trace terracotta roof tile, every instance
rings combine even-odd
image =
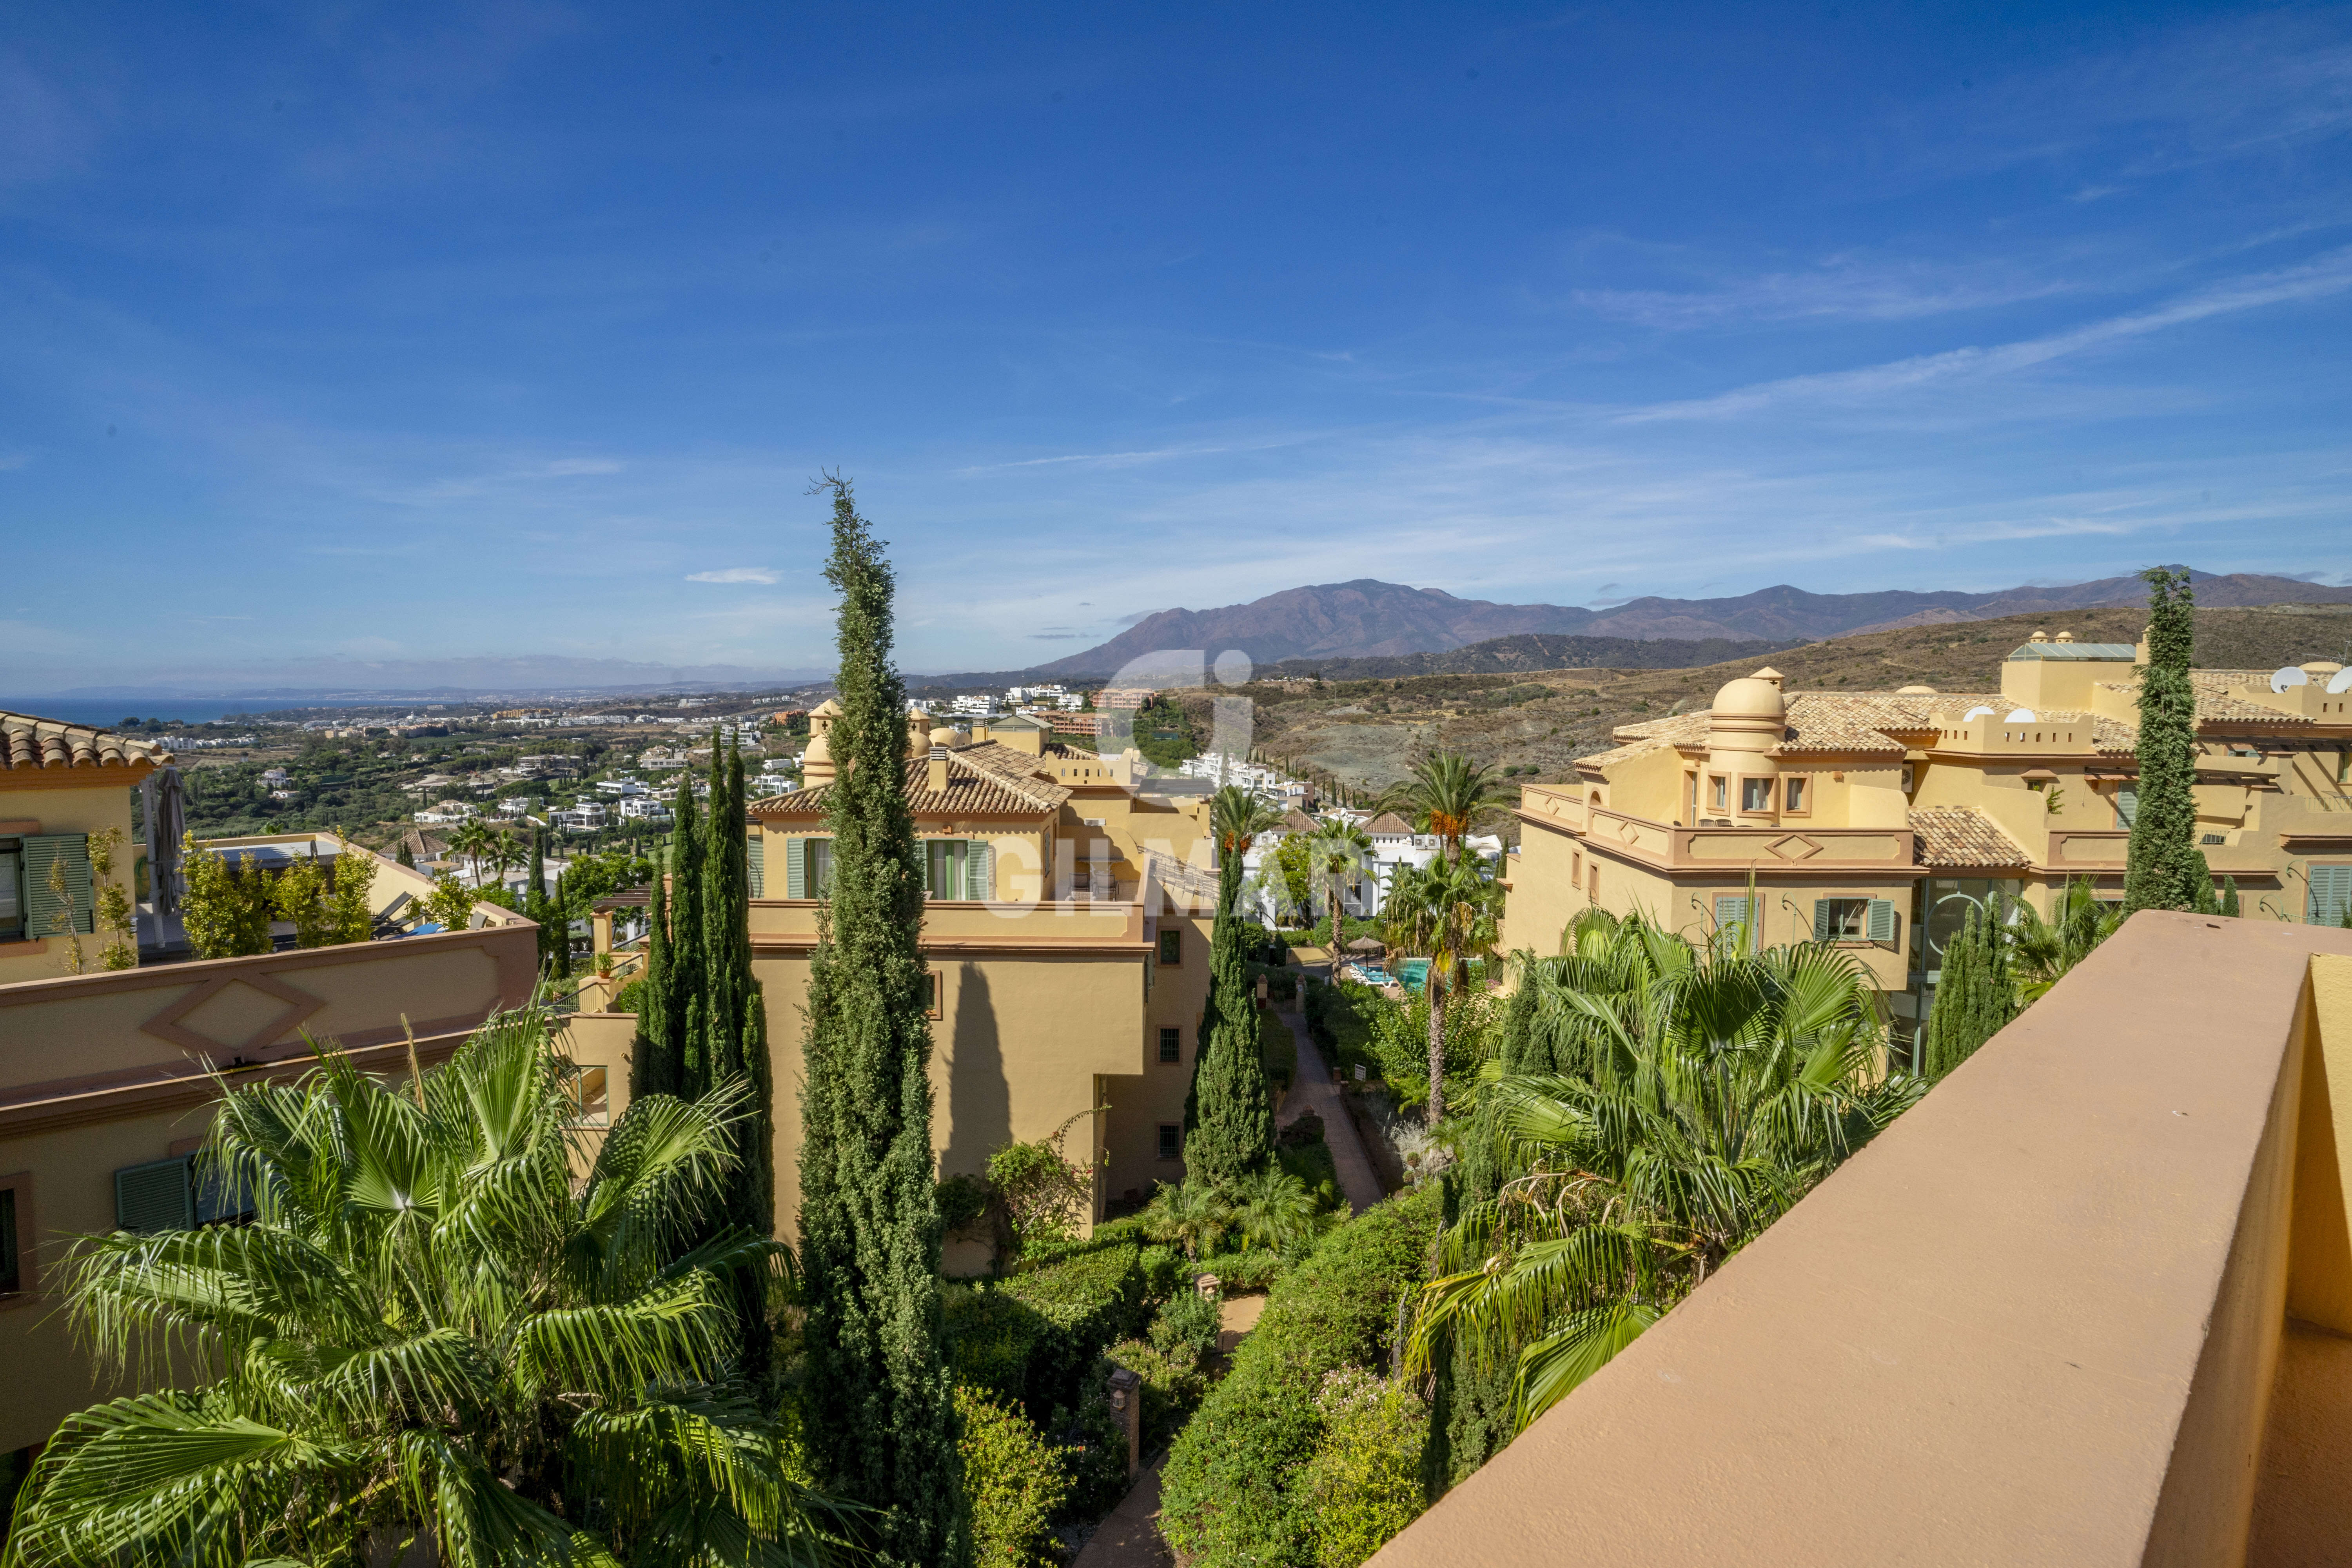
[[[168,750],[157,742],[128,739],[98,729],[0,710],[0,770],[39,769],[98,769],[149,763],[160,766],[173,760]]]
[[[1000,772],[974,753],[998,751],[1029,763],[1024,753],[986,745],[949,753],[947,789],[935,794],[928,788],[929,758],[916,755],[906,762],[906,784],[909,808],[917,816],[1036,816],[1055,813],[1072,794],[1067,788],[1033,776]],[[825,812],[831,784],[751,802],[749,809],[758,816],[791,819],[820,816]]]
[[[1378,836],[1411,836],[1414,830],[1410,824],[1393,812],[1384,812],[1363,826],[1367,834]]]
[[[2030,856],[1990,817],[1975,808],[1957,806],[1915,808],[1908,815],[1915,834],[1917,864],[1935,868],[2012,868],[2031,865]]]

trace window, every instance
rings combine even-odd
[[[1742,812],[1768,813],[1772,809],[1773,780],[1769,778],[1743,777],[1741,784]]]
[[[1819,900],[1814,904],[1814,940],[1818,942],[1858,942],[1864,939],[1870,900],[1847,898]]]
[[[1698,810],[1698,782],[1696,773],[1685,773],[1685,816],[1695,820]]]
[[[1591,901],[1597,904],[1601,897],[1601,863],[1596,859],[1589,868],[1589,884],[1588,896]]]
[[[2352,909],[2352,864],[2314,865],[2307,868],[2309,885],[2306,921],[2314,925],[2339,926],[2346,922],[2347,909]]]
[[[1792,814],[1801,814],[1806,811],[1806,779],[1802,777],[1791,777],[1785,780],[1784,795],[1784,810]]]
[[[924,841],[927,871],[926,890],[930,899],[950,900],[983,900],[992,897],[992,850],[987,841],[959,839],[931,839]]]
[[[1900,775],[1900,787],[1903,794],[1909,795],[1915,792],[1916,786],[1916,765],[1908,763],[1902,765]]]
[[[1728,931],[1736,927],[1744,927],[1748,918],[1748,900],[1744,896],[1717,895],[1714,900],[1715,923],[1718,931]]]
[[[1182,931],[1181,928],[1162,929],[1158,934],[1158,959],[1160,965],[1166,967],[1181,967],[1182,950]]]
[[[19,937],[40,938],[71,930],[88,935],[94,931],[93,888],[85,835],[31,835],[16,839],[15,902],[18,905]]]
[[[21,839],[0,837],[0,941],[23,940],[26,936],[22,889],[22,858]]]
[[[2130,829],[2136,818],[2137,803],[2137,793],[2135,786],[2126,784],[2118,789],[2116,797],[2116,828]]]
[[[1847,898],[1817,900],[1814,906],[1814,941],[1826,942],[1889,942],[1895,940],[1895,910],[1892,900]]]
[[[815,899],[828,896],[833,867],[832,842],[829,837],[788,837],[783,840],[786,872],[785,898],[796,900]]]
[[[934,1020],[943,1018],[943,974],[937,971],[931,971],[926,974],[927,989],[926,1016]]]
[[[1174,1026],[1161,1026],[1158,1032],[1158,1060],[1164,1064],[1173,1064],[1181,1061],[1181,1028]]]
[[[1724,775],[1710,775],[1710,795],[1711,809],[1721,811],[1727,809],[1727,781]]]
[[[114,1173],[118,1229],[143,1234],[192,1227],[195,1220],[189,1157],[180,1157],[119,1169]]]
[[[1181,1159],[1181,1124],[1162,1123],[1158,1125],[1158,1143],[1157,1157],[1164,1162]]]
[[[2200,846],[2221,846],[2226,844],[2226,835],[2221,833],[2205,833],[2200,836]]]
[[[1571,885],[1581,884],[1583,872],[1582,858],[1580,852],[1571,851]]]

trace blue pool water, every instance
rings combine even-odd
[[[1405,959],[1400,966],[1403,984],[1412,989],[1419,989],[1424,984],[1430,962],[1427,958]]]

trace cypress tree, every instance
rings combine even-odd
[[[826,821],[833,838],[832,881],[823,900],[804,1008],[801,1229],[808,1405],[833,1484],[877,1512],[873,1540],[881,1561],[907,1567],[966,1564],[971,1554],[950,1379],[941,1352],[940,1231],[930,1132],[929,980],[919,949],[924,879],[906,794],[905,686],[891,665],[893,574],[843,479],[832,478],[834,547],[825,575],[839,594],[837,697],[843,710],[830,735],[836,776],[826,793]]]
[[[2216,893],[2209,863],[2200,848],[2192,848],[2189,881],[2191,909],[2200,913],[2215,914],[2221,912],[2221,907]]]
[[[412,869],[415,868],[415,858],[404,835],[397,848],[395,858],[397,864]]]
[[[657,857],[649,891],[647,955],[639,993],[636,1032],[632,1044],[631,1087],[633,1099],[659,1094],[677,1094],[678,1088],[674,1024],[669,1014],[671,965],[667,894],[668,879]]]
[[[2147,664],[2141,675],[2138,697],[2137,804],[2130,833],[2124,904],[2127,912],[2147,908],[2187,910],[2197,908],[2196,878],[2200,861],[2194,845],[2195,702],[2188,673],[2193,665],[2193,602],[2187,571],[2158,567],[2142,574],[2151,589]]]
[[[679,775],[668,894],[669,936],[664,1010],[669,1031],[673,1092],[688,1099],[700,1097],[713,1082],[704,1047],[707,1002],[702,992],[707,977],[704,872],[707,846],[695,803],[692,771],[689,767]]]
[[[524,913],[538,923],[541,967],[543,972],[551,973],[555,939],[549,923],[549,902],[546,894],[543,829],[533,827]]]
[[[1991,908],[1969,910],[1959,936],[1948,946],[1927,1024],[1924,1056],[1927,1076],[1940,1080],[2017,1016],[2016,995],[1997,905]]]
[[[1238,922],[1231,912],[1238,900],[1242,856],[1220,855],[1218,903],[1213,924],[1209,989],[1198,1037],[1193,1079],[1187,1096],[1184,1160],[1187,1175],[1222,1184],[1260,1167],[1273,1155],[1274,1133],[1272,1104],[1258,1037],[1258,1021],[1248,982]]]
[[[748,1112],[733,1130],[739,1163],[730,1175],[711,1231],[736,1226],[763,1237],[774,1231],[772,1070],[766,1055],[763,1003],[752,972],[748,921],[748,823],[740,753],[720,745],[713,731],[710,808],[706,822],[701,905],[703,926],[702,1038],[694,1054],[708,1066],[710,1084],[740,1077],[752,1091]],[[772,1343],[763,1275],[746,1270],[737,1278],[739,1317],[745,1368],[756,1380],[765,1373]]]
[[[2233,876],[2224,878],[2224,889],[2219,910],[2220,914],[2231,918],[2240,918],[2242,914],[2242,903],[2239,890]]]

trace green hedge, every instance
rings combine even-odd
[[[1162,1474],[1162,1529],[1176,1549],[1203,1568],[1283,1564],[1307,1568],[1317,1561],[1318,1523],[1299,1473],[1317,1450],[1325,1422],[1317,1403],[1326,1374],[1344,1367],[1383,1364],[1400,1298],[1425,1279],[1425,1258],[1439,1218],[1439,1183],[1382,1204],[1330,1233],[1308,1259],[1280,1279],[1255,1331],[1242,1342],[1231,1372],[1179,1436]]]
[[[946,1300],[946,1330],[950,1362],[959,1381],[1021,1405],[1036,1420],[1057,1407],[1078,1404],[1083,1373],[1107,1345],[1139,1333],[1149,1321],[1152,1292],[1141,1249],[1130,1244],[1109,1246],[1003,1279],[950,1290]]]
[[[1273,1010],[1258,1014],[1258,1031],[1262,1065],[1269,1081],[1286,1086],[1294,1081],[1297,1069],[1297,1040],[1291,1030]]]

